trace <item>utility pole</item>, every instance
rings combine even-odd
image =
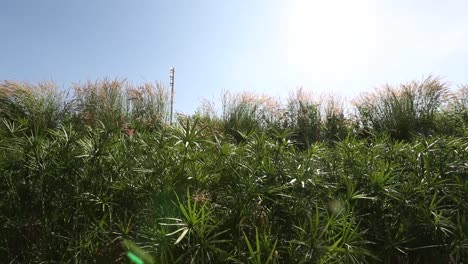
[[[170,125],[172,125],[173,121],[173,113],[174,95],[174,75],[175,71],[174,67],[171,67],[170,70],[170,80],[171,94],[170,117]]]

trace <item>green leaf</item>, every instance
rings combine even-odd
[[[177,244],[185,237],[189,230],[189,228],[185,228],[181,234],[177,239],[174,244],[176,245]]]

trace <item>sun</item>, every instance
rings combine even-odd
[[[372,33],[375,29],[373,20],[372,3],[368,0],[325,0],[321,1],[293,0],[287,11],[287,17],[285,31],[287,62],[298,71],[320,78],[328,78],[338,75],[342,76],[354,73],[365,66],[372,53]]]

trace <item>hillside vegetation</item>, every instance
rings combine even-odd
[[[217,114],[207,104],[191,116],[178,115],[171,126],[169,119],[169,92],[159,84],[138,86],[119,80],[104,80],[78,85],[64,93],[52,83],[31,84],[5,81],[0,83],[0,258],[4,263],[129,263],[124,253],[129,249],[148,263],[467,263],[468,257],[468,87],[452,88],[435,76],[423,80],[380,88],[362,95],[345,108],[345,103],[333,98],[317,100],[301,89],[284,101],[248,93],[223,95],[221,113]]]

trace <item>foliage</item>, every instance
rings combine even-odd
[[[338,101],[319,103],[307,97],[294,97],[285,105],[269,103],[271,107],[246,105],[239,109],[234,103],[221,119],[213,115],[179,116],[175,125],[167,125],[166,112],[167,99],[159,89],[138,103],[132,102],[127,95],[131,87],[121,81],[88,83],[69,98],[59,91],[5,82],[0,87],[0,222],[0,258],[8,263],[125,263],[126,251],[130,249],[141,258],[161,263],[460,263],[468,260],[468,145],[466,130],[447,127],[454,116],[463,120],[463,97],[441,97],[445,90],[435,78],[418,85],[411,84],[399,92],[388,90],[373,102],[357,106],[360,113],[356,120],[347,118]],[[440,131],[438,120],[446,120],[446,131]],[[405,122],[417,122],[417,126]]]

